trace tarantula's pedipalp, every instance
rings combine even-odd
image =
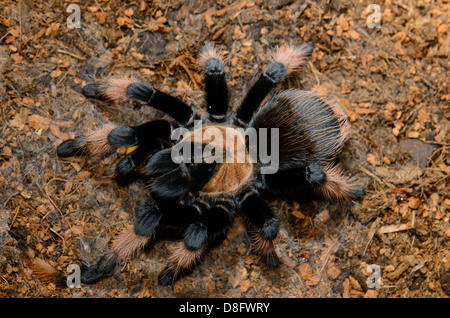
[[[144,162],[151,155],[170,145],[170,137],[172,129],[169,122],[161,120],[156,120],[134,127],[123,127],[112,130],[108,135],[108,142],[116,147],[125,146],[137,146],[137,148],[126,156],[117,164],[115,173],[117,181],[121,184],[125,185],[137,178],[139,174],[136,170],[140,164]]]
[[[56,151],[60,157],[86,154],[99,157],[111,154],[117,147],[127,147],[127,153],[116,166],[115,175],[121,186],[139,178],[144,180],[149,198],[134,210],[134,225],[126,229],[113,241],[110,252],[82,273],[82,282],[92,283],[111,273],[118,263],[136,254],[154,241],[171,237],[179,240],[164,270],[157,276],[160,285],[170,284],[191,271],[200,261],[210,248],[223,239],[236,214],[240,213],[244,219],[254,247],[269,267],[275,268],[281,263],[274,248],[281,224],[265,195],[289,198],[325,199],[331,202],[349,202],[362,197],[364,190],[343,173],[338,158],[348,131],[348,124],[342,114],[329,102],[307,91],[290,89],[268,96],[283,79],[297,71],[312,53],[312,46],[308,45],[280,47],[273,53],[269,64],[244,97],[235,114],[231,111],[222,56],[210,43],[200,50],[200,63],[204,76],[206,116],[194,113],[190,106],[179,100],[150,86],[131,78],[111,79],[101,83],[88,84],[82,89],[86,97],[114,102],[128,99],[151,106],[170,115],[176,121],[152,120],[131,128],[108,124],[90,133],[63,142]],[[265,175],[268,162],[258,156],[269,149],[276,163],[277,170]],[[171,139],[178,128],[185,131],[178,139]],[[193,121],[201,116],[200,125]],[[271,138],[267,140],[269,130]]]

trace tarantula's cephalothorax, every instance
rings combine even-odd
[[[269,93],[281,80],[297,71],[313,50],[309,44],[279,48],[271,55],[271,61],[249,90],[235,112],[229,112],[229,102],[222,55],[209,43],[200,51],[200,63],[204,72],[206,119],[194,112],[192,108],[181,101],[150,86],[132,79],[111,79],[105,82],[90,84],[83,88],[83,94],[90,98],[113,102],[128,99],[151,106],[170,115],[173,121],[153,120],[134,127],[107,125],[93,132],[64,142],[56,150],[60,158],[87,153],[96,157],[112,154],[115,148],[124,146],[134,150],[123,158],[116,167],[116,180],[125,184],[141,176],[148,183],[149,199],[134,211],[134,225],[121,233],[112,243],[112,251],[82,273],[82,282],[93,283],[112,271],[119,262],[141,250],[153,240],[175,230],[182,238],[159,277],[159,284],[170,284],[196,265],[210,245],[222,239],[237,212],[241,213],[257,249],[269,267],[276,267],[280,264],[273,245],[279,229],[279,221],[263,195],[306,195],[331,201],[349,201],[360,198],[364,191],[341,172],[337,162],[348,128],[344,116],[328,103],[310,92],[298,90],[286,90],[269,97]],[[257,143],[255,159],[249,157],[256,144],[250,140],[247,131],[256,131],[258,141],[263,139],[262,129],[276,129],[278,140],[270,139],[267,147],[277,146],[276,170],[269,173],[262,173],[269,163],[260,159],[261,143]],[[191,150],[191,161],[174,160],[174,147]],[[183,127],[187,133],[172,141],[174,131]],[[208,156],[225,159],[231,160],[208,160]],[[201,119],[201,128],[194,123]],[[235,140],[230,145],[226,140]]]

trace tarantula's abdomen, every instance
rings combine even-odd
[[[344,116],[329,103],[310,92],[298,90],[286,90],[277,94],[264,103],[256,113],[249,125],[257,130],[264,128],[279,128],[279,163],[280,169],[287,168],[293,165],[306,166],[313,163],[324,166],[335,160],[341,149],[347,133],[348,127]]]

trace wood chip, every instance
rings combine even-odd
[[[410,224],[401,224],[397,225],[393,225],[381,226],[378,231],[379,234],[393,233],[396,232],[408,230],[412,228]]]

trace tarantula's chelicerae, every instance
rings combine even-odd
[[[108,124],[88,134],[64,141],[57,149],[58,156],[63,157],[85,154],[101,157],[113,153],[117,147],[128,147],[128,153],[118,164],[115,171],[118,182],[126,184],[140,176],[148,185],[148,200],[134,211],[134,225],[124,231],[113,241],[111,251],[82,273],[82,283],[93,283],[112,271],[119,262],[137,253],[153,241],[174,230],[182,238],[163,271],[159,274],[159,283],[163,285],[172,283],[194,267],[210,247],[222,238],[238,212],[244,220],[254,245],[268,266],[276,267],[280,264],[273,245],[279,229],[279,220],[264,196],[269,195],[320,198],[333,202],[356,200],[364,194],[362,187],[352,184],[352,180],[343,173],[337,162],[348,128],[344,115],[334,106],[310,92],[301,90],[284,90],[269,97],[270,92],[285,78],[297,71],[312,53],[312,46],[306,43],[300,46],[287,46],[276,49],[271,56],[271,61],[248,91],[235,112],[231,112],[222,55],[210,43],[201,48],[199,60],[204,74],[205,99],[204,103],[205,115],[196,113],[189,105],[153,87],[130,78],[114,79],[86,85],[82,92],[86,97],[115,103],[127,99],[153,107],[169,115],[172,120],[152,120],[133,127]]]

